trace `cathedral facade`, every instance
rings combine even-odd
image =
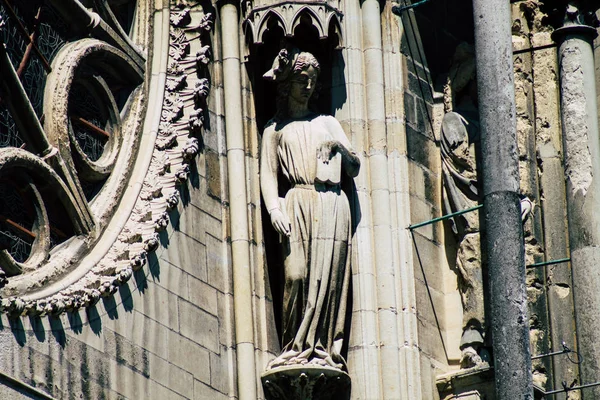
[[[374,400],[600,398],[600,276],[596,267],[600,261],[600,144],[596,85],[600,78],[594,62],[600,3],[581,0],[420,0],[392,2],[369,0],[0,0],[0,399],[331,399]]]

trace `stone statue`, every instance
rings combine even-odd
[[[442,121],[441,144],[443,183],[443,201],[444,213],[448,214],[474,207],[480,203],[480,189],[477,177],[477,163],[476,154],[479,149],[480,137],[474,53],[472,47],[464,42],[457,47],[444,91],[444,104],[446,113]],[[462,353],[461,367],[466,368],[475,366],[484,362],[479,354],[484,342],[485,321],[483,276],[481,262],[482,258],[480,240],[479,216],[477,211],[451,218],[450,223],[458,245],[456,260],[456,269],[459,276],[459,286],[463,307],[463,333],[460,344]]]
[[[312,54],[292,49],[280,51],[271,70],[263,76],[278,83],[277,114],[265,129],[262,140],[260,179],[262,195],[273,226],[280,235],[284,258],[284,279],[282,333],[282,353],[268,365],[268,369],[293,365],[319,366],[347,369],[341,353],[351,272],[350,266],[351,213],[347,196],[341,189],[342,172],[353,178],[359,173],[360,163],[338,121],[331,116],[314,113],[308,108],[315,89],[321,66]],[[281,199],[280,192],[284,186],[290,188]]]
[[[474,50],[468,43],[461,43],[456,50],[444,90],[444,104],[446,113],[442,121],[441,146],[443,182],[443,206],[445,215],[477,206],[482,200],[480,195],[481,181],[477,179],[478,160],[476,156],[480,150],[480,130]],[[456,257],[456,269],[459,276],[459,287],[463,308],[463,331],[460,346],[462,352],[461,368],[469,368],[484,364],[489,360],[489,355],[484,346],[485,323],[484,280],[480,236],[479,213],[476,211],[453,217],[450,221],[458,246]],[[521,197],[521,215],[523,222],[533,210],[533,204],[526,196]]]

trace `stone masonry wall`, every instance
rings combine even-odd
[[[208,101],[209,115],[202,138],[204,145],[191,168],[189,181],[180,189],[181,199],[177,208],[170,213],[170,225],[160,235],[161,244],[155,252],[149,254],[148,263],[114,294],[83,310],[64,314],[59,317],[50,316],[9,319],[3,314],[0,323],[0,371],[57,399],[228,399],[236,396],[235,353],[233,346],[231,265],[227,240],[226,201],[224,194],[224,128],[218,33],[212,36],[214,61],[211,70],[212,89]],[[158,2],[154,21],[163,21],[162,29],[168,29],[168,6]],[[2,395],[2,399],[38,398],[7,389]],[[148,113],[160,113],[160,109],[149,109]]]
[[[60,399],[82,398],[97,399],[127,398],[196,399],[224,399],[235,392],[233,376],[234,354],[231,348],[231,283],[226,245],[223,241],[221,210],[220,202],[206,195],[205,155],[198,159],[197,188],[190,188],[188,202],[171,215],[172,226],[161,238],[166,247],[159,249],[146,267],[134,274],[134,278],[114,295],[83,311],[68,314],[64,317],[25,318],[12,320],[2,317],[0,336],[3,350],[0,356],[0,370]]]
[[[436,399],[438,395],[433,388],[436,376],[457,366],[460,357],[458,346],[461,333],[462,310],[457,286],[456,275],[449,268],[448,261],[453,255],[445,256],[445,225],[439,222],[412,230],[418,326],[421,361],[423,398]],[[435,93],[414,14],[410,11],[403,14],[402,23],[404,28],[401,46],[405,64],[404,91],[405,127],[410,195],[411,224],[427,221],[442,215],[441,202],[441,171],[438,138],[442,114],[441,93]]]

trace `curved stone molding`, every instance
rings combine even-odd
[[[143,80],[144,72],[123,52],[104,42],[94,39],[83,39],[64,46],[57,55],[53,64],[57,66],[49,76],[45,91],[44,114],[48,116],[45,126],[45,131],[51,144],[58,149],[63,159],[71,171],[76,170],[80,179],[90,182],[97,182],[108,178],[113,171],[118,157],[123,157],[121,150],[124,143],[128,148],[137,148],[138,138],[131,132],[127,138],[122,137],[122,122],[115,98],[105,79],[118,79],[126,84],[131,83],[140,84]],[[108,126],[103,126],[101,130],[108,138],[98,159],[91,159],[82,147],[76,135],[75,124],[90,124],[78,114],[73,104],[81,101],[75,95],[77,86],[88,93],[97,106],[102,107],[98,112],[105,115]],[[100,220],[105,219],[106,210],[95,210],[95,219]],[[133,154],[128,154],[127,158],[134,160]]]
[[[81,224],[81,216],[76,206],[76,202],[69,189],[58,174],[45,163],[43,159],[32,154],[25,150],[14,148],[2,148],[0,152],[0,175],[16,176],[28,182],[30,194],[34,204],[36,216],[35,225],[33,229],[36,235],[31,254],[25,262],[18,262],[5,250],[0,250],[0,262],[5,273],[10,276],[28,272],[34,270],[47,258],[50,247],[50,239],[49,235],[50,225],[42,197],[36,186],[49,186],[61,201],[67,213],[66,217],[72,221],[74,225]]]
[[[4,296],[0,304],[2,311],[14,315],[54,315],[95,304],[100,298],[114,294],[121,285],[130,279],[134,271],[141,269],[147,263],[147,255],[159,247],[159,232],[165,229],[169,222],[168,212],[179,203],[178,185],[186,183],[190,172],[189,164],[201,149],[198,138],[202,131],[207,98],[210,88],[209,80],[202,77],[210,60],[210,45],[201,43],[198,54],[189,55],[190,43],[203,38],[213,27],[213,16],[207,12],[199,23],[193,23],[188,5],[177,2],[171,6],[168,41],[165,34],[161,35],[161,28],[155,27],[155,55],[159,60],[166,51],[169,55],[164,65],[165,73],[154,74],[150,90],[154,95],[149,98],[150,102],[162,99],[160,119],[147,115],[144,131],[151,133],[141,140],[140,153],[126,191],[122,179],[115,182],[108,181],[103,190],[116,190],[125,196],[118,209],[112,200],[108,201],[101,196],[90,203],[92,210],[101,214],[97,224],[105,228],[88,237],[74,237],[68,245],[71,252],[64,257],[54,257],[53,268],[62,265],[63,269],[45,277],[45,282],[55,282],[44,287],[37,270],[8,284],[3,291]],[[113,65],[110,60],[116,49],[90,38],[72,44],[77,56],[68,60],[72,70],[67,81],[57,82],[54,88],[62,90],[64,94],[77,78],[77,65],[88,57],[104,52],[100,62],[105,61],[107,67]],[[59,96],[63,101],[54,105],[53,114],[60,114],[49,137],[62,146],[67,145],[73,140],[68,113],[68,104]],[[139,76],[134,64],[117,61],[117,71]],[[120,157],[109,166],[115,170],[125,170],[131,166]],[[72,272],[65,274],[64,266],[71,260],[81,260]],[[86,83],[99,90],[105,88],[103,80],[93,80]],[[121,142],[123,152],[129,147],[131,152],[138,150],[135,144]],[[135,128],[136,121],[121,121],[128,129]],[[137,193],[135,202],[127,202],[132,193]],[[114,213],[121,219],[113,221],[109,218]],[[95,236],[102,238],[94,245]],[[145,153],[152,146],[151,154]],[[133,103],[131,107],[141,107]],[[118,116],[113,121],[118,124]]]

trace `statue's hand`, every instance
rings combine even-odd
[[[341,147],[341,143],[339,141],[335,141],[331,140],[333,141],[328,141],[322,142],[317,150],[317,158],[327,164],[331,159],[335,153],[339,151]]]
[[[277,208],[271,211],[270,215],[272,224],[275,230],[280,234],[289,237],[291,233],[291,226],[289,220],[280,209]]]

